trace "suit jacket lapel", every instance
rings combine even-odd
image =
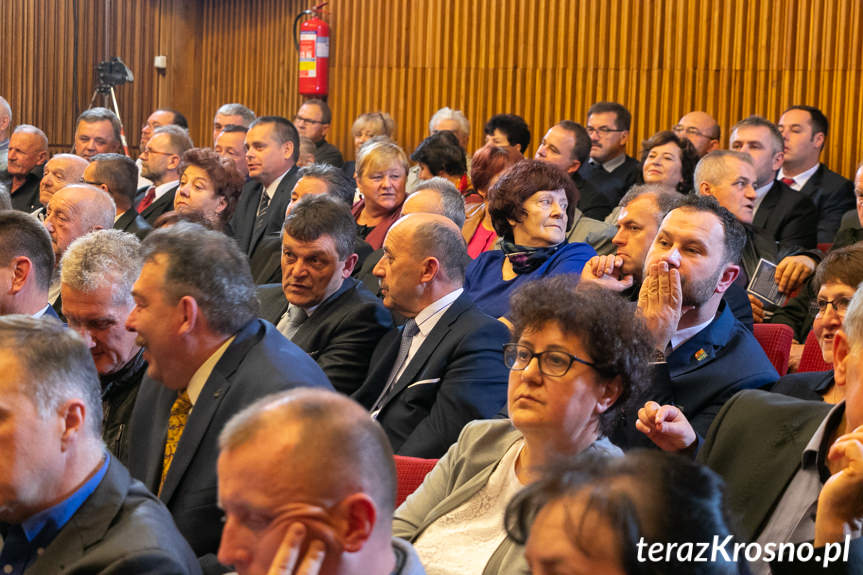
[[[114,224],[114,229],[125,231],[134,220],[137,215],[137,211],[133,208],[129,208]]]
[[[170,211],[171,208],[165,209],[168,205],[172,206],[173,204],[175,193],[179,185],[178,185],[171,188],[155,201],[141,213],[142,217],[147,218],[153,213],[160,209],[162,214],[165,211]]]
[[[343,295],[356,286],[357,281],[350,277],[345,279],[341,286],[330,296],[323,302],[318,307],[314,312],[314,320],[303,322],[300,326],[292,339],[293,342],[305,349],[305,347],[298,342],[312,343],[309,340],[311,336],[318,332],[328,313],[336,306]],[[288,309],[286,304],[285,309]]]
[[[777,205],[781,191],[779,182],[774,180],[770,188],[763,199],[756,213],[752,225],[761,228],[766,228],[769,217]]]

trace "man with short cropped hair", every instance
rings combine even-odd
[[[37,317],[44,315],[58,317],[48,300],[48,295],[55,264],[55,258],[51,243],[51,239],[44,227],[30,216],[14,210],[0,212],[0,315],[22,314]]]
[[[315,562],[319,575],[421,575],[425,572],[411,544],[392,536],[392,520],[395,503],[396,473],[391,449],[383,431],[361,406],[347,398],[331,392],[303,388],[264,398],[233,417],[220,434],[219,475],[219,500],[227,516],[218,557],[224,564],[232,566],[239,575],[263,575],[269,573],[295,573],[296,567],[308,567]],[[274,514],[266,537],[257,537],[253,519],[258,508]]]
[[[143,268],[131,291],[136,305],[128,316],[126,327],[137,334],[136,343],[144,348],[144,358],[148,363],[147,374],[142,381],[129,426],[129,470],[166,503],[181,531],[209,573],[216,569],[215,557],[222,529],[221,514],[217,504],[215,466],[218,433],[236,412],[263,396],[299,386],[331,387],[325,375],[312,359],[267,322],[257,319],[259,305],[245,255],[227,235],[184,222],[153,231],[142,244]]]
[[[451,220],[437,214],[417,213],[404,216],[391,227],[384,242],[385,254],[373,271],[379,277],[384,306],[409,319],[404,325],[389,332],[378,344],[371,359],[369,373],[361,388],[353,395],[384,428],[396,454],[438,459],[456,441],[463,426],[471,420],[494,417],[506,402],[507,373],[500,350],[509,339],[509,331],[504,324],[480,312],[463,292],[464,272],[469,259],[460,230]]]
[[[179,170],[183,154],[194,146],[185,128],[174,125],[167,125],[155,129],[140,157],[142,162],[141,175],[154,183],[147,189],[139,189],[136,200],[136,210],[151,227],[161,215],[173,209],[174,200],[179,184],[180,175]]]
[[[145,150],[149,141],[153,134],[154,130],[160,127],[168,125],[175,125],[188,130],[188,122],[184,115],[175,110],[169,109],[158,109],[149,115],[142,127],[139,140],[139,151]],[[139,175],[136,189],[147,188],[152,185],[152,181],[140,175]],[[142,165],[142,161],[139,153],[139,157],[135,164],[139,171]]]
[[[120,119],[110,110],[101,106],[83,111],[78,118],[74,139],[74,153],[88,160],[98,153],[123,153],[123,146]]]
[[[818,243],[828,243],[832,242],[845,212],[854,208],[853,185],[849,180],[830,170],[819,159],[825,145],[829,126],[826,116],[817,107],[798,105],[787,109],[779,119],[778,126],[784,140],[784,156],[778,179],[809,198],[815,205],[818,211]]]
[[[49,157],[48,146],[48,140],[43,131],[34,126],[24,124],[16,127],[9,141],[7,173],[11,178],[10,192],[13,208],[27,213],[31,213],[43,205],[39,202],[39,188],[41,179],[43,175],[43,168]]]
[[[328,194],[312,194],[296,202],[287,216],[283,227],[281,266],[282,272],[281,285],[260,286],[258,295],[261,305],[261,316],[277,326],[282,334],[312,356],[338,391],[349,395],[360,387],[368,370],[370,358],[377,342],[392,326],[392,317],[376,296],[364,288],[361,283],[350,277],[357,262],[355,250],[356,226],[348,206]]]
[[[720,128],[715,119],[708,113],[701,111],[691,111],[682,117],[672,130],[678,137],[690,141],[695,149],[699,158],[719,148],[721,135]]]
[[[214,116],[213,125],[213,142],[215,143],[220,133],[229,125],[238,126],[249,128],[256,118],[255,113],[244,105],[237,103],[228,103],[220,106]]]
[[[83,174],[89,164],[87,160],[74,154],[56,154],[45,164],[43,176],[39,184],[39,202],[41,206],[31,214],[42,222],[45,217],[46,207],[55,193],[67,185],[83,182]]]
[[[239,125],[226,125],[217,136],[215,140],[215,151],[222,157],[231,160],[237,169],[246,180],[249,176],[249,171],[246,159],[245,146],[245,137],[249,128]]]
[[[143,240],[152,228],[148,222],[135,210],[133,205],[136,192],[137,168],[134,162],[126,156],[119,154],[97,154],[83,173],[85,183],[101,188],[113,198],[117,211],[113,228],[134,235]]]
[[[156,573],[197,574],[201,571],[193,553],[176,528],[167,510],[141,483],[132,479],[124,466],[106,451],[101,439],[102,408],[99,396],[99,383],[90,352],[78,336],[53,319],[18,316],[0,317],[0,411],[3,415],[3,440],[0,449],[4,472],[0,476],[0,522],[3,526],[3,546],[0,559],[6,573]]]
[[[630,187],[638,182],[641,176],[641,165],[637,160],[626,155],[626,146],[630,135],[631,113],[622,105],[615,102],[597,102],[588,109],[586,127],[591,143],[589,160],[581,165],[579,172],[584,179],[589,182],[605,195],[611,205],[615,206]]]
[[[325,101],[318,99],[309,99],[303,103],[294,118],[294,122],[300,135],[309,139],[315,144],[314,163],[327,164],[340,168],[344,163],[343,156],[337,148],[326,140],[332,118],[331,110]]]

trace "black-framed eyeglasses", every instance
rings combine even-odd
[[[297,115],[294,115],[294,122],[296,123],[301,122],[307,124],[326,124],[326,122],[318,120],[314,120]]]
[[[623,129],[618,129],[610,128],[606,126],[601,126],[598,128],[596,128],[589,126],[586,128],[589,135],[598,134],[603,136],[612,133],[621,132],[626,131]]]
[[[844,314],[850,304],[850,298],[844,297],[839,297],[832,300],[820,299],[814,301],[810,304],[810,308],[813,314],[818,315],[822,315],[826,312],[828,305],[832,305],[836,314]]]
[[[573,362],[577,362],[595,368],[595,364],[568,353],[554,350],[547,350],[536,354],[526,346],[515,343],[510,343],[503,346],[505,366],[509,369],[517,371],[525,370],[535,356],[538,360],[540,372],[546,375],[558,377],[565,375],[569,370]]]

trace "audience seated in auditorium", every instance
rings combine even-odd
[[[683,457],[654,451],[638,451],[616,458],[587,453],[570,461],[560,462],[515,496],[506,510],[505,523],[508,535],[525,548],[525,555],[533,575],[548,575],[560,572],[557,567],[578,565],[579,572],[609,575],[644,575],[648,573],[673,573],[677,575],[750,575],[742,556],[739,563],[718,553],[715,557],[705,554],[705,561],[693,561],[702,545],[733,538],[725,503],[723,482],[714,472]],[[649,554],[656,544],[662,545],[663,553]]]
[[[44,227],[28,215],[12,209],[0,212],[0,280],[0,315],[22,314],[37,317],[44,315],[58,318],[48,298],[52,275],[55,265],[55,258],[50,237]]]
[[[809,198],[816,206],[818,213],[818,243],[832,242],[844,213],[855,207],[852,183],[842,176],[828,169],[819,159],[825,145],[829,127],[827,118],[818,108],[807,106],[792,106],[783,113],[778,123],[778,127],[784,138],[784,159],[777,178]]]
[[[147,367],[135,333],[126,330],[125,323],[134,305],[131,293],[132,287],[141,269],[140,244],[136,236],[117,230],[99,230],[86,235],[73,242],[64,254],[61,269],[61,290],[63,314],[70,328],[78,332],[88,345],[100,379],[103,410],[102,438],[113,455],[128,466],[128,426],[139,387]]]
[[[134,162],[126,155],[110,153],[94,155],[84,171],[83,176],[84,182],[102,189],[111,196],[115,203],[117,211],[113,228],[136,236],[142,241],[153,227],[134,209],[134,200],[136,193],[136,184],[138,172]]]
[[[354,396],[384,428],[396,454],[430,458],[440,457],[457,438],[463,426],[471,420],[492,417],[504,406],[506,373],[501,356],[501,347],[509,338],[509,332],[503,324],[481,313],[462,289],[467,254],[459,227],[445,216],[417,212],[403,217],[389,231],[384,244],[385,254],[373,271],[380,279],[384,306],[410,319],[404,325],[392,330],[380,340],[371,359],[368,377]]]
[[[758,116],[750,116],[734,125],[731,132],[730,149],[749,154],[753,161],[756,176],[753,227],[764,230],[778,242],[780,252],[790,252],[801,249],[811,250],[817,248],[818,213],[813,203],[802,193],[793,190],[775,178],[783,159],[783,136],[774,124]]]
[[[220,133],[228,126],[241,126],[248,129],[255,120],[256,116],[254,112],[245,106],[239,103],[227,103],[220,106],[214,116],[213,123],[213,143],[215,144]]]
[[[363,287],[360,282],[350,277],[357,262],[355,250],[356,229],[349,207],[337,198],[325,193],[310,195],[292,204],[282,231],[282,283],[263,286],[258,289],[262,317],[277,326],[280,332],[311,356],[323,370],[336,390],[349,395],[359,389],[368,371],[370,358],[378,341],[393,325],[391,316],[378,298]]]
[[[262,399],[233,417],[220,435],[218,465],[220,505],[225,509],[226,521],[219,552],[220,560],[241,575],[304,573],[323,575],[421,575],[425,572],[409,542],[391,536],[397,476],[391,448],[382,430],[357,403],[335,393],[316,390],[295,390]],[[272,518],[263,534],[257,524],[258,513]]]
[[[697,153],[689,140],[681,138],[671,131],[660,131],[642,143],[641,159],[642,165],[642,179],[644,183],[659,185],[676,191],[682,194],[689,194],[692,190],[694,169],[698,161]]]
[[[39,193],[38,197],[40,206],[31,214],[40,221],[44,221],[47,206],[55,192],[69,184],[80,183],[84,181],[83,176],[86,169],[89,164],[87,160],[74,154],[56,154],[49,159],[44,166],[44,172],[39,184]]]
[[[484,252],[469,264],[465,281],[465,292],[483,312],[497,318],[506,316],[509,309],[509,297],[515,287],[532,279],[563,273],[580,273],[585,262],[597,253],[586,243],[566,243],[566,234],[572,224],[577,200],[577,190],[571,178],[557,167],[535,160],[525,160],[516,164],[503,174],[492,188],[490,210],[493,224],[502,241],[502,250]]]
[[[6,171],[7,165],[7,158],[10,134],[10,129],[12,126],[12,113],[11,108],[8,102],[4,97],[0,96],[0,174]]]
[[[513,297],[514,342],[506,345],[503,359],[510,368],[507,399],[509,418],[473,422],[467,425],[456,442],[426,477],[422,485],[396,511],[393,534],[411,540],[425,565],[434,567],[435,573],[524,573],[527,569],[522,547],[505,536],[503,517],[507,502],[518,490],[540,478],[542,469],[558,458],[593,452],[617,456],[622,452],[608,440],[607,434],[621,423],[622,406],[632,399],[647,379],[650,345],[641,322],[619,312],[623,302],[617,295],[594,286],[575,286],[574,277],[556,276],[525,284]]]
[[[863,519],[863,474],[858,472],[863,460],[859,434],[863,426],[863,372],[860,368],[863,342],[863,294],[859,289],[847,309],[842,329],[835,332],[833,356],[836,385],[845,387],[845,401],[836,405],[798,400],[781,394],[750,390],[737,394],[723,406],[702,445],[683,413],[673,405],[646,404],[639,412],[637,427],[663,449],[693,454],[697,448],[697,458],[724,478],[731,511],[737,519],[739,537],[762,544],[769,542],[812,542],[816,548],[810,556],[820,558],[796,573],[817,573],[826,542],[843,544],[850,536],[847,559],[833,565],[832,573],[856,573],[863,560],[863,540],[860,529]],[[782,565],[752,564],[755,574],[782,573]]]
[[[94,155],[102,153],[123,153],[122,130],[121,122],[113,111],[102,107],[96,107],[83,111],[77,119],[74,140],[74,153],[89,161]]]
[[[39,189],[44,167],[49,158],[48,145],[48,140],[43,131],[34,126],[23,124],[16,127],[9,141],[7,173],[10,177],[10,193],[14,209],[25,212],[29,214],[41,207],[39,200]]]
[[[210,228],[233,236],[230,222],[244,184],[244,179],[231,161],[220,157],[215,151],[209,148],[193,148],[184,153],[179,169],[180,183],[175,195],[173,209],[181,214],[192,212],[200,213],[205,220],[211,222]]]
[[[589,161],[582,165],[579,172],[583,179],[591,183],[598,191],[606,196],[609,205],[615,206],[630,187],[640,181],[641,167],[638,161],[626,155],[625,150],[630,134],[631,114],[623,105],[613,102],[600,102],[592,105],[588,111],[586,126],[591,142]]]
[[[235,167],[240,173],[245,181],[249,176],[249,170],[246,158],[245,145],[245,138],[249,128],[243,126],[229,125],[224,127],[217,137],[215,143],[214,149],[220,156],[233,162]]]
[[[486,144],[474,153],[471,162],[471,178],[474,189],[482,201],[471,205],[467,210],[467,216],[462,231],[467,247],[469,256],[474,259],[484,252],[495,248],[498,238],[493,226],[489,209],[489,190],[509,167],[524,159],[522,155],[513,150]]]
[[[432,135],[440,131],[449,131],[454,133],[459,140],[459,144],[463,149],[467,150],[470,131],[470,123],[463,112],[460,110],[455,110],[449,107],[444,107],[437,110],[432,116],[429,122],[429,130],[428,135]],[[408,173],[406,188],[408,194],[412,193],[419,182],[418,176],[420,169],[418,165],[411,167]],[[466,152],[467,167],[470,172],[470,157],[468,157]],[[393,137],[394,127],[391,134],[385,134],[389,137]]]
[[[102,408],[99,398],[99,383],[90,353],[82,340],[55,320],[13,316],[0,318],[0,408],[4,414],[4,441],[2,445],[4,483],[0,498],[0,521],[4,526],[4,542],[0,560],[7,573],[158,573],[197,574],[201,572],[194,554],[176,528],[167,510],[141,483],[132,479],[124,466],[106,451],[101,439]]]
[[[143,268],[132,290],[135,305],[125,325],[136,333],[149,365],[138,394],[129,428],[129,467],[132,475],[139,479],[165,503],[207,572],[217,570],[215,555],[222,529],[221,512],[217,507],[215,462],[218,452],[217,435],[233,414],[262,396],[298,386],[331,387],[322,371],[309,356],[281,335],[269,323],[257,319],[258,305],[247,261],[231,238],[193,224],[179,223],[171,227],[153,231],[142,244]]]
[[[173,209],[176,192],[179,185],[181,160],[184,153],[194,146],[186,129],[173,125],[156,128],[146,147],[141,153],[140,158],[142,162],[141,175],[154,183],[147,189],[139,189],[136,198],[136,210],[150,225],[154,225],[159,216]]]
[[[323,99],[308,99],[302,104],[294,117],[294,122],[301,136],[308,138],[313,142],[315,147],[313,163],[329,164],[339,168],[344,164],[343,156],[336,146],[326,141],[326,137],[329,131],[332,115],[328,105]]]
[[[402,205],[405,199],[405,182],[408,166],[408,160],[403,150],[392,141],[374,138],[366,143],[360,150],[357,162],[356,183],[363,197],[353,207],[352,211],[358,226],[360,236],[374,249],[380,248],[388,230],[400,216]]]
[[[702,436],[724,403],[738,390],[765,387],[778,379],[778,375],[754,336],[734,316],[723,295],[735,281],[740,269],[738,263],[746,236],[743,227],[735,217],[712,198],[689,194],[664,218],[645,260],[644,277],[639,294],[637,313],[644,321],[655,351],[654,373],[647,399],[681,406]],[[626,427],[619,444],[633,446],[641,439],[632,427]],[[636,411],[627,411],[628,421],[636,421]]]
[[[693,111],[684,115],[672,129],[678,137],[690,141],[693,145],[699,158],[710,152],[720,148],[720,129],[715,119],[707,113],[702,111]]]
[[[418,177],[419,181],[427,180],[433,177],[442,177],[448,180],[464,195],[467,202],[478,203],[481,199],[472,188],[467,174],[466,151],[460,146],[457,136],[452,132],[444,130],[435,133],[423,140],[410,156],[411,160],[419,164],[420,170]]]
[[[392,117],[388,113],[382,112],[366,112],[357,117],[352,126],[351,131],[354,147],[354,153],[355,159],[359,154],[360,148],[370,139],[377,136],[384,136],[393,140],[395,132],[395,123]],[[343,172],[346,177],[353,180],[356,169],[356,161],[346,161],[343,166]]]
[[[812,281],[817,296],[811,300],[807,318],[816,339],[825,363],[833,365],[833,347],[836,332],[840,329],[848,306],[857,288],[863,281],[863,244],[832,250],[818,267]],[[827,372],[811,372],[791,374],[782,377],[770,390],[808,400],[822,400],[828,403],[837,403],[844,398],[845,390],[835,384],[832,370]]]
[[[299,178],[298,169],[295,164],[299,153],[299,134],[295,126],[285,118],[277,116],[262,116],[252,123],[246,135],[245,146],[250,178],[246,183],[241,194],[231,222],[234,236],[241,250],[252,258],[263,237],[278,233],[283,225],[285,212],[290,200],[290,193]]]
[[[149,141],[153,134],[154,130],[162,126],[171,125],[175,125],[188,130],[188,120],[179,111],[168,109],[158,109],[151,113],[142,126],[139,141],[139,151],[145,150]],[[147,178],[139,175],[136,188],[148,188],[154,183]],[[136,167],[140,170],[142,163],[140,156],[136,162]]]
[[[514,114],[496,114],[487,121],[484,127],[485,143],[505,148],[509,148],[523,155],[527,150],[530,143],[531,135],[530,129],[523,118]]]

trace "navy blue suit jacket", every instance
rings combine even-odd
[[[179,187],[179,183],[171,188],[139,214],[150,226],[153,226],[158,218],[165,213],[172,211],[176,192]]]
[[[825,243],[832,242],[839,228],[842,217],[845,212],[855,208],[855,201],[853,182],[830,170],[822,163],[816,171],[799,191],[809,198],[815,205],[818,211],[818,243]]]
[[[216,463],[218,456],[218,435],[232,416],[261,397],[301,386],[332,388],[323,372],[309,356],[285,338],[268,322],[256,319],[244,326],[216,365],[201,391],[187,422],[159,497],[170,510],[179,529],[199,557],[217,552],[221,535],[223,514],[217,506],[217,486]],[[178,393],[145,376],[142,382],[130,422],[129,471],[154,492],[158,490],[170,410]]]
[[[406,367],[385,399],[377,419],[387,433],[396,454],[439,459],[454,442],[465,424],[472,420],[493,418],[506,403],[508,372],[504,364],[502,346],[510,340],[509,331],[504,324],[480,312],[467,295],[462,293],[442,316]],[[387,382],[400,346],[402,327],[390,331],[378,344],[371,359],[369,372],[363,386],[352,396],[368,409],[372,408]]]

